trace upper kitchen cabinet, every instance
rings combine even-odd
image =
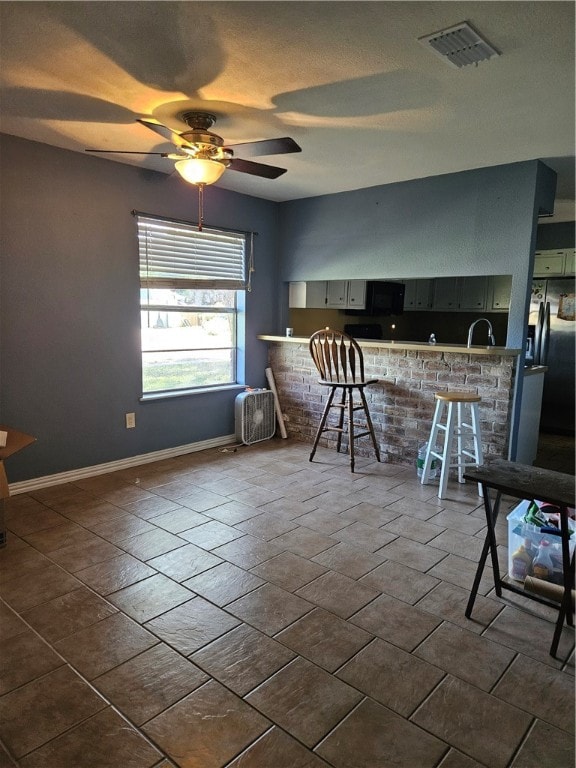
[[[430,310],[432,307],[432,291],[433,281],[430,279],[424,279],[420,280],[406,280],[405,282],[404,311],[417,311]]]
[[[433,309],[437,311],[456,310],[459,308],[459,282],[458,278],[438,278],[434,280],[433,301]]]
[[[327,296],[326,307],[331,308],[356,309],[361,309],[365,308],[366,294],[366,281],[362,280],[353,280],[349,281],[327,281]]]
[[[348,282],[348,297],[347,304],[348,308],[364,308],[366,304],[366,281],[362,280],[353,280]]]
[[[290,282],[289,287],[289,308],[328,308],[351,309],[364,309],[366,300],[366,280],[354,280],[344,281],[324,281]]]
[[[336,281],[328,281],[327,286],[327,296],[326,307],[346,307],[347,303],[348,281],[342,280]]]
[[[535,254],[534,269],[534,277],[567,276],[574,275],[575,271],[575,249],[554,249],[556,250],[537,251]]]
[[[487,306],[487,310],[495,312],[502,311],[509,311],[512,281],[512,275],[498,275],[490,278],[489,284]]]
[[[432,310],[439,311],[479,312],[484,311],[508,311],[510,302],[511,276],[471,276],[469,277],[447,278],[438,278],[434,280],[433,301]]]
[[[289,308],[326,308],[327,296],[327,281],[311,281],[307,282],[300,281],[289,283]]]
[[[473,311],[484,310],[486,307],[488,287],[488,278],[484,276],[468,277],[460,278],[460,286],[458,308],[462,311]]]

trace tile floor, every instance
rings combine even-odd
[[[576,474],[575,441],[575,436],[540,433],[539,438],[536,458],[534,462],[535,467],[547,468],[569,474]]]
[[[8,545],[0,551],[0,767],[47,768],[390,768],[532,768],[568,768],[574,766],[574,635],[565,627],[558,660],[548,656],[555,612],[511,594],[499,600],[484,577],[471,621],[465,618],[464,610],[484,535],[483,508],[473,486],[450,482],[448,499],[438,500],[434,486],[419,486],[413,469],[361,460],[356,474],[349,474],[346,457],[321,449],[314,464],[308,461],[309,446],[277,439],[232,451],[210,450],[12,497],[7,504]],[[502,560],[506,569],[506,521],[503,513],[499,522]]]

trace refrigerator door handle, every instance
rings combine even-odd
[[[540,364],[547,365],[550,335],[550,302],[547,302],[545,307],[541,340],[541,347]]]
[[[538,312],[538,320],[535,327],[534,344],[534,364],[539,365],[541,364],[541,353],[542,333],[544,318],[544,306],[542,302],[540,302]]]

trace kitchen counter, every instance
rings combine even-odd
[[[513,393],[521,350],[501,347],[473,346],[469,348],[464,344],[434,344],[385,340],[358,339],[363,352],[366,378],[377,380],[367,391],[372,419],[383,460],[413,467],[420,446],[428,440],[435,406],[434,392],[452,390],[479,395],[483,450],[485,456],[506,458],[512,420]],[[279,400],[289,436],[312,444],[326,399],[326,388],[318,384],[318,375],[309,352],[309,338],[305,336],[258,335],[259,339],[268,344],[268,360],[275,379]],[[359,441],[356,454],[371,456],[372,447]],[[528,380],[536,382],[544,377],[528,374]],[[323,437],[321,445],[331,445],[329,438]]]
[[[524,367],[524,377],[538,375],[546,373],[548,371],[548,367],[543,365],[528,365]]]
[[[396,350],[407,350],[441,352],[460,353],[474,355],[519,356],[521,349],[494,346],[475,346],[468,347],[464,344],[450,344],[402,341],[390,340],[356,339],[362,348],[382,348]],[[262,335],[258,335],[258,339],[266,341],[303,344],[308,344],[309,337]]]

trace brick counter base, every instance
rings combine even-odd
[[[506,458],[512,406],[515,356],[489,355],[471,355],[467,353],[369,347],[363,349],[366,379],[377,378],[380,382],[365,389],[383,462],[407,465],[414,465],[419,446],[428,440],[435,406],[434,392],[445,390],[474,393],[481,397],[480,412],[483,450],[485,456]],[[318,385],[318,374],[311,360],[307,344],[269,342],[269,364],[273,371],[282,412],[287,416],[286,427],[289,436],[312,445],[328,392],[326,388]],[[369,439],[363,438],[357,442],[356,455],[369,457],[374,455]],[[321,446],[335,448],[337,433],[329,433],[319,441]]]

